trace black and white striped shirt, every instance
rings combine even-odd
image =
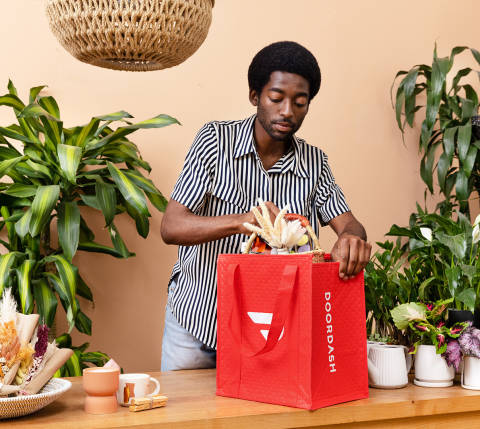
[[[318,231],[318,223],[325,225],[333,218],[349,210],[342,191],[335,182],[327,161],[326,153],[295,136],[290,150],[266,172],[255,149],[253,134],[255,115],[244,120],[237,121],[209,122],[200,129],[188,153],[181,173],[172,193],[171,198],[190,209],[195,214],[201,216],[215,216],[245,213],[255,206],[259,197],[266,201],[272,201],[279,209],[288,204],[291,212],[301,214],[308,218],[314,230]],[[169,304],[177,321],[196,338],[211,348],[216,348],[216,267],[217,255],[221,253],[240,253],[242,242],[249,238],[245,235],[239,234],[212,242],[190,246],[178,246],[178,260],[173,269],[171,278],[176,282],[170,283]]]

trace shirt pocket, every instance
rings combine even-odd
[[[218,200],[219,201],[212,201],[210,205],[217,204],[217,211],[225,211],[221,214],[247,213],[251,209],[249,205],[244,191],[237,182],[229,186],[223,183],[216,183],[211,192],[211,198]]]

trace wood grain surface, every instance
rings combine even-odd
[[[370,389],[370,398],[337,405],[313,411],[215,396],[215,370],[191,370],[150,374],[161,382],[161,393],[169,397],[167,407],[134,413],[123,407],[113,414],[99,416],[86,414],[83,410],[85,396],[81,377],[70,378],[74,386],[57,401],[36,413],[22,418],[1,421],[0,426],[29,429],[54,427],[70,429],[83,428],[173,428],[192,429],[197,428],[260,429],[331,427],[337,425],[349,428],[397,428],[403,427],[444,428],[480,427],[480,392],[462,389],[459,385],[448,388],[423,388],[411,385],[403,389],[393,390]]]

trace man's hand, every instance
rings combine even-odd
[[[332,260],[340,262],[339,273],[340,278],[347,280],[353,277],[365,268],[370,258],[371,250],[371,245],[365,241],[367,239],[365,230],[351,212],[346,212],[336,217],[329,222],[330,227],[336,232],[338,239],[331,252]]]
[[[365,268],[370,258],[371,250],[372,246],[361,238],[355,235],[346,233],[340,235],[331,252],[332,260],[340,262],[339,273],[340,278],[347,280],[352,278]]]
[[[252,232],[243,226],[243,223],[246,222],[256,226],[260,227],[252,211],[251,211],[243,215],[242,224],[238,227],[240,228],[239,232],[243,234],[250,235]],[[274,203],[268,201],[264,203],[268,210],[272,224],[274,223],[274,221],[280,210]],[[263,213],[261,207],[257,205],[256,209],[257,208],[261,214]]]

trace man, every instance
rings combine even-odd
[[[216,367],[216,261],[218,253],[240,253],[241,243],[248,238],[249,231],[243,226],[243,222],[256,223],[251,207],[256,205],[259,197],[266,201],[272,218],[288,203],[291,212],[306,216],[315,230],[319,223],[330,226],[339,237],[331,251],[332,259],[340,262],[339,276],[344,279],[350,279],[364,268],[370,257],[371,246],[367,243],[365,230],[353,215],[346,203],[341,189],[335,184],[325,153],[295,136],[308,111],[310,103],[319,90],[321,77],[317,61],[307,49],[294,42],[278,42],[264,48],[254,57],[248,71],[249,99],[258,112],[246,120],[207,123],[198,133],[189,152],[162,221],[161,233],[165,243],[179,245],[178,260],[174,267],[170,281],[162,350],[162,370],[205,368]]]

